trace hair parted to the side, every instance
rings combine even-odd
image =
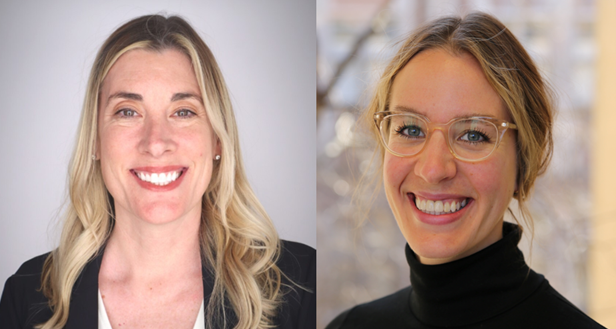
[[[280,251],[280,242],[273,224],[249,186],[243,166],[236,123],[224,80],[213,55],[207,46],[190,25],[180,17],[152,15],[133,19],[116,30],[104,43],[97,55],[90,74],[74,152],[69,171],[69,201],[59,247],[47,257],[42,276],[42,291],[48,298],[54,316],[38,328],[62,328],[67,323],[71,292],[78,277],[86,264],[101,251],[113,228],[113,201],[104,184],[99,163],[93,160],[97,136],[98,99],[101,86],[109,70],[121,55],[133,49],[142,49],[159,52],[169,49],[179,50],[190,58],[200,88],[207,115],[221,146],[221,160],[215,162],[211,180],[202,201],[200,241],[204,263],[210,268],[215,278],[214,287],[206,312],[208,327],[215,328],[228,321],[229,310],[233,310],[237,323],[236,328],[269,328],[282,299],[281,285],[282,273],[276,264]]]
[[[370,132],[375,141],[380,141],[379,133],[374,124],[373,117],[374,113],[388,109],[392,84],[397,74],[417,53],[430,49],[441,49],[456,55],[466,52],[472,55],[479,63],[487,79],[502,100],[518,128],[516,134],[518,191],[513,197],[517,200],[523,219],[532,230],[533,222],[525,203],[528,198],[537,177],[545,172],[552,156],[553,146],[552,132],[554,111],[553,92],[541,75],[530,57],[514,35],[498,20],[492,16],[481,12],[475,12],[463,17],[445,17],[434,20],[421,27],[403,41],[401,47],[385,69],[376,86],[375,94],[359,120]],[[387,150],[378,142],[377,151],[380,155],[382,172],[382,160]]]

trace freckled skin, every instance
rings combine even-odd
[[[422,152],[415,156],[403,158],[386,153],[384,159],[384,184],[388,201],[403,235],[422,263],[429,264],[445,263],[468,256],[486,247],[502,238],[503,217],[516,188],[516,154],[515,133],[508,129],[498,147],[490,157],[479,162],[465,162],[457,159],[450,153],[444,134],[436,130]],[[501,99],[490,85],[476,60],[469,54],[453,55],[443,50],[434,49],[420,52],[398,73],[392,86],[390,108],[401,106],[415,109],[437,123],[445,123],[460,116],[477,113],[511,122],[511,118]],[[473,201],[459,220],[445,225],[431,225],[420,222],[412,212],[416,210],[406,194],[418,191],[433,193],[448,193],[470,197]]]
[[[132,50],[120,57],[110,70],[102,85],[99,109],[98,150],[105,185],[114,198],[118,220],[129,220],[133,222],[165,223],[184,217],[199,217],[202,197],[210,181],[214,156],[219,153],[216,136],[213,132],[203,106],[198,100],[190,99],[179,101],[170,101],[175,93],[201,94],[189,57],[175,50],[168,50],[161,53],[142,50]],[[189,167],[180,186],[172,191],[162,193],[149,191],[140,187],[129,169],[136,167],[178,165]],[[140,94],[144,100],[114,99],[108,101],[108,97],[120,91]],[[176,114],[179,109],[189,109],[197,114],[192,118],[179,118]],[[117,115],[117,111],[123,109],[135,110],[135,118],[123,118]]]
[[[97,151],[105,184],[115,201],[116,223],[107,244],[99,275],[99,290],[106,295],[105,306],[110,322],[126,328],[193,328],[203,298],[202,279],[198,234],[200,225],[202,198],[210,182],[215,154],[220,154],[220,146],[209,122],[191,62],[185,54],[175,50],[156,52],[141,50],[131,50],[120,57],[110,70],[102,85],[100,95]],[[144,188],[130,170],[134,168],[166,166],[188,168],[180,184],[171,190],[157,191]],[[141,95],[141,100],[132,98],[109,98],[120,92]],[[125,109],[131,109],[131,115],[121,115]],[[187,94],[196,96],[187,98],[178,97]]]

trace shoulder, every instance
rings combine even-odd
[[[511,313],[515,321],[528,328],[542,327],[549,326],[563,328],[604,328],[551,287],[548,281],[544,280],[537,292],[521,303],[514,308]]]
[[[412,320],[408,301],[412,288],[408,287],[394,293],[370,302],[358,305],[342,313],[329,324],[325,329],[362,328],[376,328],[380,327],[395,328],[408,326]]]
[[[291,279],[295,281],[305,282],[310,281],[312,275],[316,281],[316,249],[301,243],[283,240],[281,240],[281,252],[277,264],[283,273]]]
[[[281,240],[281,249],[279,258],[277,264],[283,274],[282,280],[284,295],[284,304],[279,314],[278,321],[279,324],[277,328],[309,328],[311,329],[316,327],[316,249],[303,244],[291,241]]]
[[[41,277],[43,266],[50,253],[47,253],[33,258],[23,263],[16,272],[16,273],[7,279],[5,286],[5,291],[7,287],[13,290],[17,289],[21,290],[26,289],[39,289],[41,284]]]
[[[312,257],[316,257],[316,250],[309,246],[302,243],[292,241],[284,240],[280,240],[282,248],[281,253],[283,255],[296,255],[301,257],[305,257],[307,256]]]
[[[485,321],[481,324],[485,328],[497,328],[501,329],[516,328],[551,328],[574,329],[580,328],[599,329],[606,329],[592,319],[556,291],[542,275],[537,275],[540,279],[540,283],[536,290],[520,301],[516,304],[499,315]]]
[[[21,265],[17,271],[14,276],[18,276],[19,277],[23,276],[36,275],[41,275],[43,266],[50,253],[50,252],[37,256],[25,262]]]
[[[44,263],[50,253],[47,253],[31,259],[22,264],[15,274],[8,278],[4,286],[0,303],[0,327],[5,328],[21,327],[28,328],[45,320],[51,315],[46,298],[40,290],[41,284],[41,275]]]
[[[302,243],[284,240],[281,240],[281,248],[280,257],[278,263],[284,266],[287,265],[296,265],[304,263],[310,263],[316,260],[316,250],[313,248]]]

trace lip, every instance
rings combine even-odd
[[[145,172],[150,173],[164,173],[172,171],[177,171],[185,169],[189,169],[187,168],[188,167],[175,165],[176,166],[152,166],[136,167],[131,169],[131,171]]]
[[[441,226],[442,225],[447,225],[455,222],[462,218],[470,207],[474,204],[474,199],[466,196],[451,194],[439,194],[425,193],[407,193],[407,197],[412,206],[411,206],[416,218],[424,224]],[[415,200],[416,195],[420,197],[420,199],[439,200],[464,198],[468,200],[465,207],[454,213],[435,215],[427,214],[421,211],[416,207]]]
[[[188,167],[180,166],[162,166],[160,167],[149,166],[145,167],[139,167],[133,168],[129,170],[130,173],[141,187],[148,190],[156,192],[163,192],[170,191],[176,188],[180,185],[187,173],[189,169]],[[179,171],[182,170],[182,174],[174,181],[169,184],[162,186],[156,185],[149,182],[143,181],[137,176],[136,172],[155,173],[165,173],[173,171]]]

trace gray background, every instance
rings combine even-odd
[[[99,47],[107,36],[124,22],[141,15],[156,13],[178,14],[186,18],[199,33],[214,53],[228,85],[238,121],[243,154],[251,184],[276,226],[282,238],[301,242],[316,247],[316,171],[315,74],[316,52],[315,22],[316,8],[314,1],[114,1],[87,3],[83,1],[3,1],[0,5],[0,281],[4,282],[24,261],[54,248],[59,240],[60,226],[56,224],[61,216],[66,193],[67,169],[72,150],[89,70]]]

